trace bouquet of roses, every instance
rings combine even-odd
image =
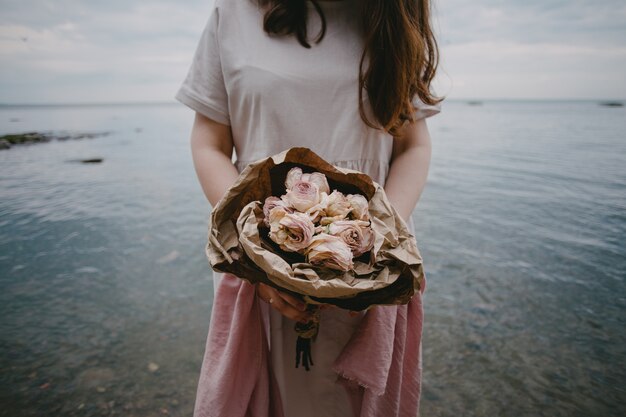
[[[353,258],[360,256],[371,250],[374,244],[374,233],[370,225],[368,202],[364,196],[359,194],[344,194],[336,189],[331,192],[326,176],[321,172],[304,173],[300,167],[293,167],[288,173],[285,181],[286,193],[279,197],[271,196],[266,198],[263,207],[264,223],[269,229],[268,237],[284,251],[296,252],[306,257],[306,261],[313,265],[340,271],[351,271],[354,267]]]
[[[302,297],[311,311],[316,312],[319,304],[332,304],[345,309],[360,311],[375,305],[406,304],[423,283],[424,276],[421,258],[415,238],[409,231],[406,224],[388,201],[382,187],[362,172],[333,166],[307,148],[291,148],[276,155],[249,164],[211,213],[206,253],[213,270],[232,274],[253,283],[262,282],[280,290]],[[317,333],[319,321],[315,318],[307,324],[296,323],[295,328],[299,335],[296,351],[296,367],[301,359],[307,371],[310,361],[310,343]]]

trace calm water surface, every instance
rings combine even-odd
[[[414,213],[418,244],[424,258],[427,280],[423,348],[424,370],[422,416],[621,416],[626,414],[626,314],[626,108],[603,108],[592,102],[486,102],[480,107],[449,101],[440,115],[428,120],[433,138],[433,155],[428,184]],[[204,253],[209,208],[194,174],[188,141],[192,118],[191,110],[175,105],[63,107],[0,107],[0,134],[46,130],[54,132],[112,132],[104,137],[15,147],[0,154],[0,416],[191,415],[209,321],[213,290],[210,271]],[[103,164],[79,164],[74,159],[104,157]]]

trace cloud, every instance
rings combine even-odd
[[[580,44],[591,44],[608,43],[614,45],[623,44],[626,39],[626,3],[621,0],[582,1],[578,0],[561,1],[549,0],[542,1],[532,0],[523,1],[515,0],[484,0],[480,1],[458,0],[443,0],[434,3],[441,28],[439,35],[445,43],[453,43],[473,41],[489,41],[502,40],[529,43],[555,42],[564,41]]]
[[[42,7],[34,7],[31,0],[3,5],[4,14],[0,23],[0,58],[4,64],[0,69],[0,101],[5,103],[52,102],[146,101],[171,101],[176,89],[185,75],[210,9],[210,3],[161,1],[148,4],[121,2],[87,4],[83,2],[65,0],[44,2]]]
[[[0,0],[3,12],[0,21],[0,103],[134,101],[170,101],[185,75],[211,7],[211,1],[193,0],[181,3],[173,0],[88,2],[76,0],[12,1]],[[442,55],[441,73],[437,80],[437,91],[452,98],[529,97],[626,97],[626,74],[618,69],[626,67],[626,2],[614,0],[593,1],[441,0],[435,3],[435,24]]]
[[[598,2],[584,1],[507,1],[485,0],[478,3],[465,0],[449,0],[437,3],[436,24],[442,59],[441,71],[437,84],[439,93],[452,97],[477,98],[615,98],[626,97],[626,74],[621,70],[626,64],[626,2],[610,0]]]
[[[623,69],[626,65],[626,47],[612,47],[596,48],[548,43],[537,45],[503,42],[472,42],[468,43],[448,46],[445,51],[445,58],[443,67],[449,69],[447,83],[441,87],[452,97],[479,98],[586,98],[626,97]]]

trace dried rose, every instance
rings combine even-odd
[[[283,250],[295,252],[300,252],[307,248],[311,242],[316,228],[307,215],[299,212],[287,213],[280,207],[276,207],[270,211],[270,228],[269,237],[280,246]]]
[[[269,214],[272,209],[276,207],[283,207],[287,213],[293,212],[293,210],[286,201],[280,198],[273,196],[269,196],[271,197],[266,198],[263,206],[264,220],[265,225],[269,227],[270,223]]]
[[[348,200],[342,192],[335,190],[328,196],[326,211],[326,216],[331,217],[341,218],[345,218],[351,210],[352,208]]]
[[[302,169],[298,167],[293,167],[288,173],[286,177],[285,184],[286,190],[291,190],[297,182],[303,181],[304,182],[309,182],[315,184],[320,192],[330,193],[330,189],[325,175],[319,172],[315,172],[311,173],[303,174]]]
[[[370,226],[370,222],[359,220],[342,220],[331,223],[327,226],[328,234],[339,237],[346,243],[351,250],[354,257],[357,257],[372,249],[374,242],[374,233]]]
[[[306,210],[305,214],[306,213],[314,223],[318,223],[326,214],[326,209],[328,201],[328,194],[322,191],[321,195],[320,202]]]
[[[309,262],[314,265],[318,265],[332,269],[343,271],[348,271],[354,268],[352,252],[346,243],[341,238],[325,233],[321,233],[314,236],[305,253]]]
[[[293,186],[295,183],[300,181],[303,174],[302,169],[298,167],[294,167],[289,170],[286,177],[285,184],[286,190],[290,190]]]
[[[330,188],[325,175],[319,172],[315,172],[308,174],[302,174],[301,181],[311,182],[317,185],[320,192],[328,194],[330,193]]]
[[[349,203],[351,207],[351,217],[356,220],[362,220],[366,221],[369,220],[369,212],[368,210],[369,204],[366,198],[359,194],[350,194],[345,197]]]
[[[287,212],[287,208],[280,206],[276,206],[270,210],[267,219],[268,226],[270,227],[270,230],[278,231],[280,228],[280,221],[286,214],[290,214],[288,210]]]
[[[301,212],[305,212],[309,209],[317,204],[321,202],[321,194],[318,188],[314,183],[302,181],[298,181],[288,190],[285,196],[285,200],[289,203],[290,206]]]

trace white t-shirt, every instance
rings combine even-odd
[[[385,182],[392,144],[392,135],[369,127],[361,120],[358,110],[358,67],[363,47],[360,32],[358,14],[360,0],[319,1],[327,20],[326,35],[319,45],[312,42],[321,27],[321,21],[310,1],[306,3],[310,10],[308,29],[311,49],[300,46],[295,36],[270,36],[263,31],[263,12],[254,0],[217,0],[201,38],[188,74],[176,96],[178,100],[211,119],[231,126],[237,157],[237,167],[241,169],[250,162],[272,155],[292,146],[307,146],[330,162],[367,171],[377,182]],[[427,106],[415,98],[414,103],[420,107],[416,112],[418,117],[427,117],[439,112],[439,106]],[[365,110],[370,120],[374,121],[367,98],[364,92]]]

